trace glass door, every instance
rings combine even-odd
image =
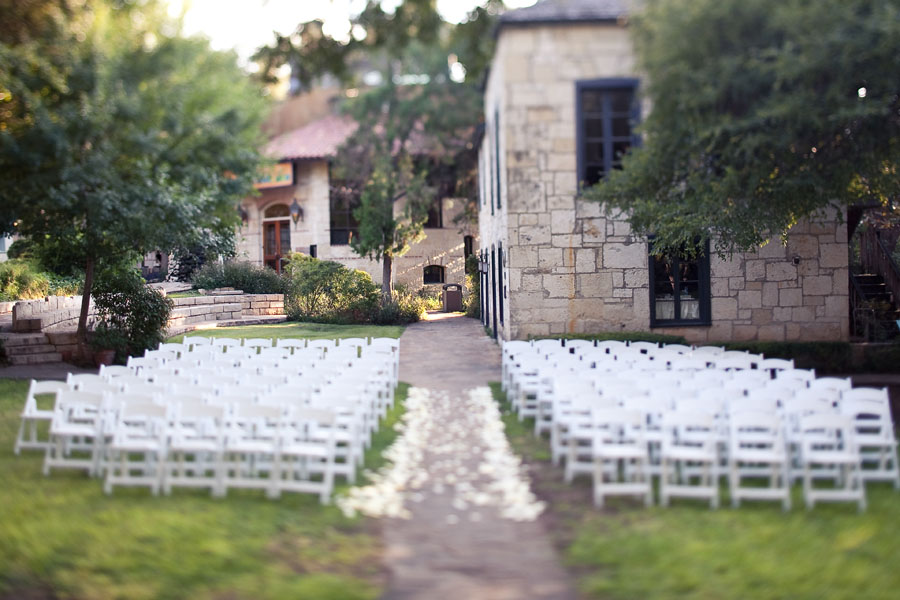
[[[281,273],[282,269],[281,259],[289,255],[291,250],[289,221],[276,221],[272,222],[264,222],[263,227],[264,264],[277,272]]]

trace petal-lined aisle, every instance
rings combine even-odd
[[[542,507],[529,490],[526,472],[508,446],[496,406],[491,397],[486,383],[500,380],[500,347],[484,334],[480,322],[460,316],[442,315],[439,320],[427,320],[408,327],[400,341],[400,379],[419,389],[410,391],[401,439],[390,451],[393,466],[378,474],[372,488],[351,492],[344,508],[396,516],[383,521],[386,561],[391,576],[386,599],[471,600],[542,599],[565,600],[576,597],[539,517]]]

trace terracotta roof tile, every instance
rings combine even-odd
[[[296,129],[282,134],[274,138],[265,146],[264,153],[268,156],[281,160],[294,159],[310,159],[325,158],[335,156],[338,148],[356,130],[357,125],[352,119],[335,115],[330,115]]]

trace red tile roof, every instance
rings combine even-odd
[[[266,155],[279,160],[296,159],[315,159],[335,156],[338,148],[357,129],[357,123],[350,118],[334,115],[329,115],[297,129],[281,134],[270,141],[263,150]]]

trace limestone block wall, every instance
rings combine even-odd
[[[480,182],[484,191],[499,173],[501,209],[491,205],[491,192],[480,205],[480,240],[485,249],[502,242],[504,249],[505,319],[499,335],[506,339],[574,333],[650,330],[649,262],[647,241],[633,235],[625,218],[606,218],[600,205],[577,198],[576,82],[600,78],[637,77],[627,29],[616,25],[581,24],[502,29],[487,86],[485,104],[486,134],[481,147]],[[658,332],[683,335],[693,342],[740,340],[840,340],[849,338],[849,285],[847,231],[834,213],[794,226],[785,247],[776,240],[757,251],[724,259],[713,256],[710,264],[712,325],[653,329]],[[500,170],[493,161],[496,145],[490,134],[496,107],[500,114]]]

